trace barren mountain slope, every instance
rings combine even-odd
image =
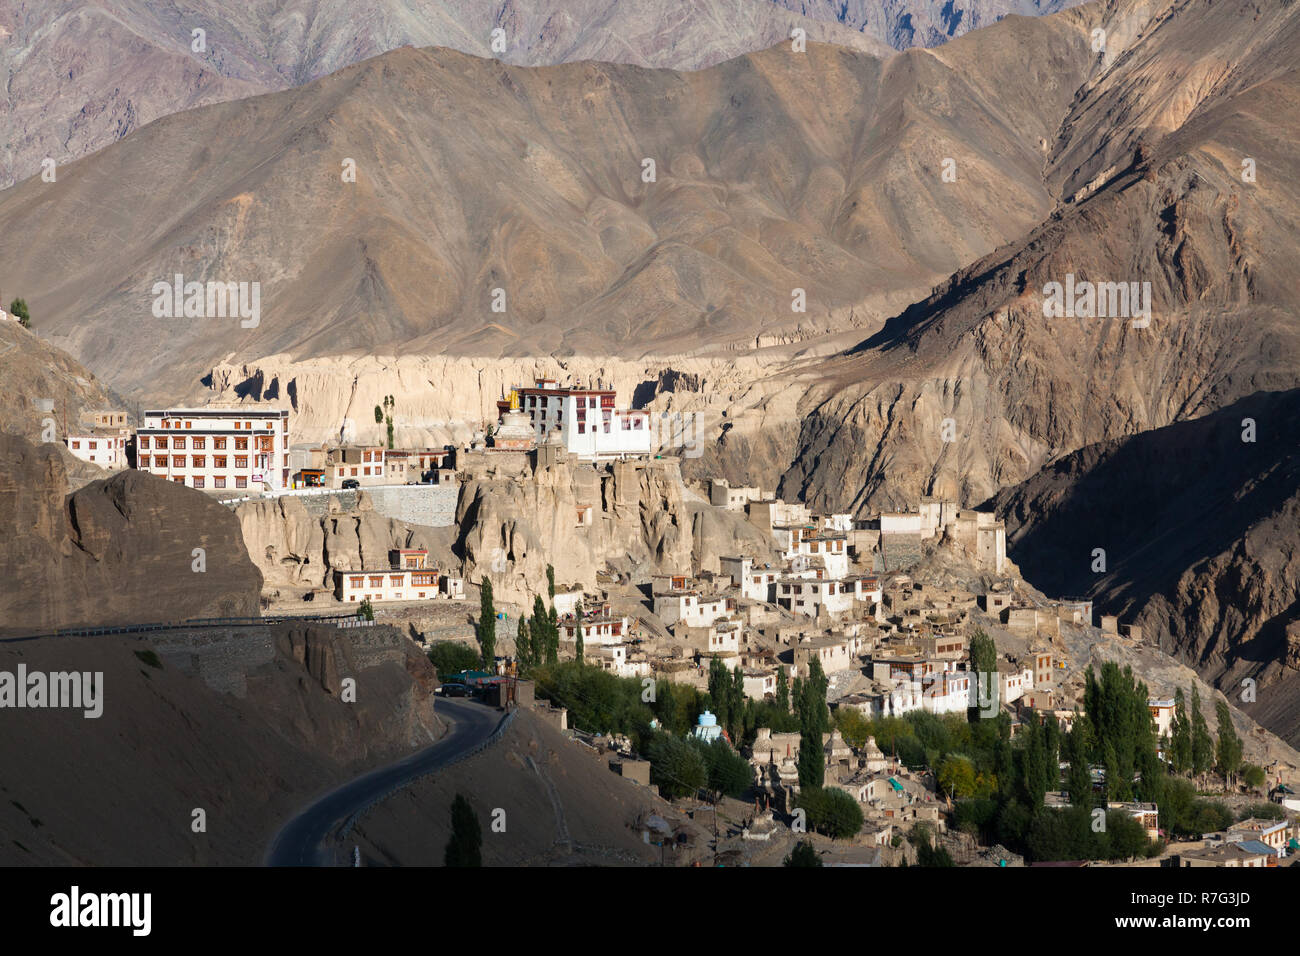
[[[1122,53],[1111,47],[1112,64],[1079,96],[1052,148],[1048,175],[1061,191],[1059,209],[1027,237],[962,270],[849,354],[808,369],[825,380],[807,395],[800,455],[782,481],[785,497],[804,495],[816,506],[902,505],[929,491],[977,502],[1030,475],[1051,458],[1074,449],[1207,413],[1254,392],[1300,385],[1300,289],[1295,282],[1293,256],[1300,243],[1300,162],[1287,142],[1300,124],[1300,6],[1257,8],[1252,3],[1167,3]],[[1072,281],[1150,284],[1151,324],[1136,328],[1128,318],[1044,317],[1047,284]],[[1128,23],[1140,2],[1109,6],[1112,17]],[[1106,130],[1131,117],[1141,128],[1112,138]]]
[[[1001,491],[990,503],[1007,522],[1009,551],[1020,566],[1035,569],[1035,584],[1051,593],[1085,594],[1095,599],[1098,610],[1141,625],[1167,652],[1188,663],[1230,695],[1247,675],[1259,682],[1258,703],[1270,707],[1256,718],[1294,742],[1300,729],[1300,701],[1285,709],[1274,700],[1287,680],[1294,689],[1300,661],[1300,467],[1300,390],[1259,393],[1211,414],[1127,438],[1088,446],[1051,464],[1024,483]],[[1094,572],[1096,548],[1104,549],[1105,571]]]
[[[400,46],[441,46],[524,66],[592,60],[677,69],[697,69],[774,45],[800,27],[809,39],[882,55],[893,49],[934,45],[1010,14],[1042,15],[1069,5],[1075,0],[894,0],[883,3],[829,3],[824,0],[665,0],[630,3],[606,0],[252,0],[239,3],[192,0],[164,4],[135,0],[44,0],[36,4],[0,0],[0,57],[10,82],[0,102],[0,121],[9,132],[0,155],[0,187],[38,172],[45,157],[61,166],[109,144],[154,119],[192,107],[295,86]],[[494,49],[493,30],[503,31]]]
[[[37,173],[45,156],[61,166],[109,144],[157,118],[200,105],[292,87],[402,46],[443,46],[512,63],[536,65],[589,59],[682,69],[699,68],[776,44],[800,26],[809,39],[879,53],[889,48],[857,30],[832,22],[806,19],[766,0],[675,0],[629,4],[610,0],[361,0],[243,0],[185,0],[165,4],[135,0],[44,0],[35,4],[0,0],[0,53],[10,82],[0,102],[0,122],[7,132],[0,157],[0,187]],[[500,28],[505,50],[492,49],[492,30]]]
[[[0,762],[8,771],[0,782],[0,865],[153,866],[202,865],[259,865],[277,828],[313,797],[366,770],[428,745],[441,733],[432,695],[438,679],[426,656],[395,628],[377,627],[340,630],[320,625],[286,625],[264,628],[56,638],[24,643],[0,643],[0,671],[99,674],[101,715],[87,718],[84,709],[26,708],[6,710]],[[340,700],[340,677],[356,680],[357,701]],[[195,832],[195,809],[203,811],[204,828]]]
[[[284,353],[303,358],[353,350],[512,355],[680,352],[707,346],[752,346],[764,329],[776,341],[835,328],[871,327],[953,270],[1032,226],[1051,206],[1041,181],[1042,150],[1092,64],[1083,25],[1069,13],[1052,18],[1010,20],[934,52],[914,50],[887,61],[817,44],[798,54],[786,45],[688,74],[586,63],[526,70],[443,50],[399,50],[291,91],[171,116],[62,171],[56,184],[31,179],[0,196],[0,262],[43,318],[39,331],[88,360],[112,384],[157,397],[187,389],[218,360]],[[188,281],[260,282],[260,324],[246,329],[234,318],[155,319],[153,286],[178,274]],[[793,289],[806,291],[807,313],[792,312]],[[954,158],[958,182],[943,182],[944,159]],[[356,160],[356,183],[341,176],[347,159]],[[643,182],[646,159],[656,162],[655,182]],[[506,312],[490,310],[499,287]]]

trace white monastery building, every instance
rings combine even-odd
[[[244,490],[262,493],[290,488],[289,439],[288,410],[243,406],[146,410],[136,436],[137,469],[205,491]]]
[[[646,411],[616,408],[616,390],[600,388],[587,389],[562,387],[553,379],[537,379],[534,387],[516,389],[520,412],[527,414],[539,444],[554,435],[558,436],[562,447],[570,454],[582,459],[598,460],[651,454],[652,434],[650,415]]]

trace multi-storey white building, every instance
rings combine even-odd
[[[823,607],[829,615],[838,615],[851,611],[856,603],[879,604],[882,594],[878,579],[871,577],[855,576],[837,580],[826,577],[817,577],[806,572],[801,576],[791,575],[778,580],[775,586],[775,603],[789,611],[815,617]]]
[[[143,413],[143,425],[136,431],[136,468],[205,491],[246,490],[252,492],[280,491],[290,487],[288,410],[239,406],[225,407],[212,406],[204,408],[152,410]]]
[[[838,579],[847,576],[849,564],[847,547],[848,533],[817,529],[807,526],[774,528],[773,532],[786,560],[794,561],[800,558],[820,559],[828,577]]]
[[[721,573],[730,578],[734,587],[738,588],[744,597],[752,600],[768,602],[773,600],[772,589],[778,578],[782,576],[781,572],[773,568],[765,568],[755,569],[751,558],[723,556],[720,560]]]
[[[966,671],[945,671],[929,675],[923,680],[923,707],[928,712],[939,715],[950,713],[964,713],[969,707],[978,706],[977,685],[973,682],[971,673]]]
[[[766,695],[775,694],[777,687],[777,680],[775,671],[756,668],[745,668],[743,672],[743,691],[746,696],[759,701],[763,700]]]
[[[556,433],[567,452],[579,458],[597,460],[650,454],[652,447],[651,421],[647,412],[639,410],[615,408],[616,391],[612,389],[561,388],[554,379],[537,379],[534,387],[516,389],[520,410],[528,415],[539,443]]]
[[[587,648],[584,644],[584,658],[593,659],[604,670],[618,677],[648,677],[651,673],[650,663],[645,660],[633,660],[628,657],[629,645],[625,643],[599,645],[593,648]]]

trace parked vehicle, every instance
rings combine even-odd
[[[344,479],[341,486],[344,490],[350,489],[359,489],[359,481],[356,479]]]

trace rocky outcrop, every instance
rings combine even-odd
[[[18,435],[35,444],[48,443],[61,452],[73,488],[106,474],[104,470],[67,452],[63,443],[69,429],[78,429],[82,413],[94,410],[127,409],[129,404],[97,379],[94,374],[62,350],[48,343],[10,317],[0,320],[0,393],[6,397],[0,405],[0,431]],[[0,308],[7,308],[7,303],[0,301]]]
[[[36,446],[17,436],[0,435],[0,521],[12,534],[0,552],[0,573],[9,584],[0,595],[0,613],[6,630],[33,632],[76,626],[99,626],[206,618],[257,615],[261,575],[248,559],[235,516],[203,493],[132,470],[92,482],[71,495],[64,461],[54,446]]]
[[[685,490],[676,460],[664,459],[645,462],[619,462],[599,467],[580,463],[563,463],[539,469],[530,480],[471,480],[463,486],[457,515],[458,549],[466,576],[472,580],[488,574],[499,598],[529,605],[533,595],[546,592],[546,564],[554,564],[557,580],[595,583],[597,572],[608,569],[642,583],[654,572],[718,570],[718,556],[742,554],[770,561],[771,543],[741,515],[717,511]],[[592,509],[590,526],[579,526],[580,507]]]
[[[427,548],[437,561],[444,553],[451,533],[409,524],[375,513],[368,493],[360,491],[354,506],[345,507],[338,497],[312,498],[310,506],[303,497],[287,497],[243,502],[233,507],[249,556],[262,572],[267,588],[334,588],[333,571],[388,568],[390,550],[398,548]]]

